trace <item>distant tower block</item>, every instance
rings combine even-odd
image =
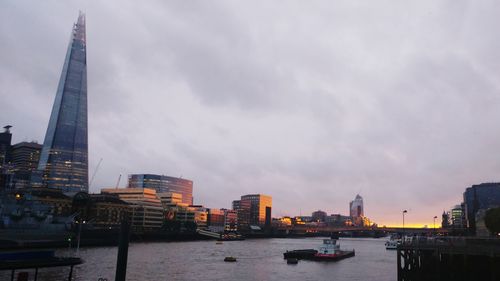
[[[358,194],[353,201],[350,202],[350,216],[354,218],[355,217],[364,217],[363,202],[363,198]]]

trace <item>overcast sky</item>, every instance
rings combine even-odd
[[[120,186],[124,186],[129,173],[153,173],[193,179],[195,203],[211,207],[230,207],[231,201],[249,193],[263,193],[273,196],[273,216],[308,214],[317,209],[333,213],[348,214],[348,204],[359,192],[364,199],[366,215],[380,224],[401,224],[401,210],[408,209],[406,224],[432,224],[432,218],[460,202],[465,188],[473,184],[500,180],[500,3],[493,1],[153,1],[7,1],[0,2],[0,125],[13,125],[13,141],[43,141],[72,26],[80,9],[86,13],[89,117],[89,175],[93,174],[99,160],[103,159],[90,188],[91,192],[116,185],[119,174],[123,175]]]

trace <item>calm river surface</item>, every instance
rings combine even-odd
[[[258,280],[284,280],[288,281],[299,280],[361,280],[392,281],[397,279],[396,272],[396,252],[384,250],[385,239],[344,238],[340,239],[341,249],[355,249],[356,253],[355,257],[335,262],[323,262],[301,261],[296,265],[288,265],[283,258],[283,252],[287,250],[311,248],[317,248],[322,242],[322,238],[302,238],[300,239],[251,239],[243,241],[237,241],[225,242],[219,245],[212,241],[145,243],[132,243],[129,248],[127,280],[241,280],[245,281]],[[114,280],[117,251],[116,247],[97,247],[95,248],[81,248],[80,255],[86,262],[75,268],[75,280]],[[69,269],[65,268],[41,269],[39,273],[39,280],[63,280]],[[227,263],[223,261],[225,256],[235,256],[239,260],[235,263]],[[69,250],[58,250],[57,255],[66,255]],[[6,277],[2,272],[0,279]]]

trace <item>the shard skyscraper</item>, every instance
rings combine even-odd
[[[38,169],[42,177],[42,185],[51,188],[57,188],[69,193],[75,193],[81,191],[88,192],[88,147],[87,124],[87,83],[85,15],[80,12],[78,19],[73,28],[57,90],[40,158]]]

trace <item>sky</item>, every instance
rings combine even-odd
[[[433,225],[433,218],[461,202],[464,189],[474,184],[500,181],[500,74],[500,3],[496,1],[432,0],[412,1],[46,1],[0,1],[0,125],[12,124],[13,142],[32,141],[43,142],[72,26],[81,10],[87,14],[87,46],[89,133],[89,175],[95,175],[90,187],[91,192],[116,185],[121,173],[120,187],[125,187],[127,175],[133,173],[155,173],[194,180],[194,202],[213,208],[231,208],[231,201],[245,194],[261,193],[273,196],[273,216],[309,215],[318,208],[330,213],[348,214],[348,203],[359,193],[364,199],[365,215],[380,225],[402,224],[402,210],[406,210],[405,225]]]

